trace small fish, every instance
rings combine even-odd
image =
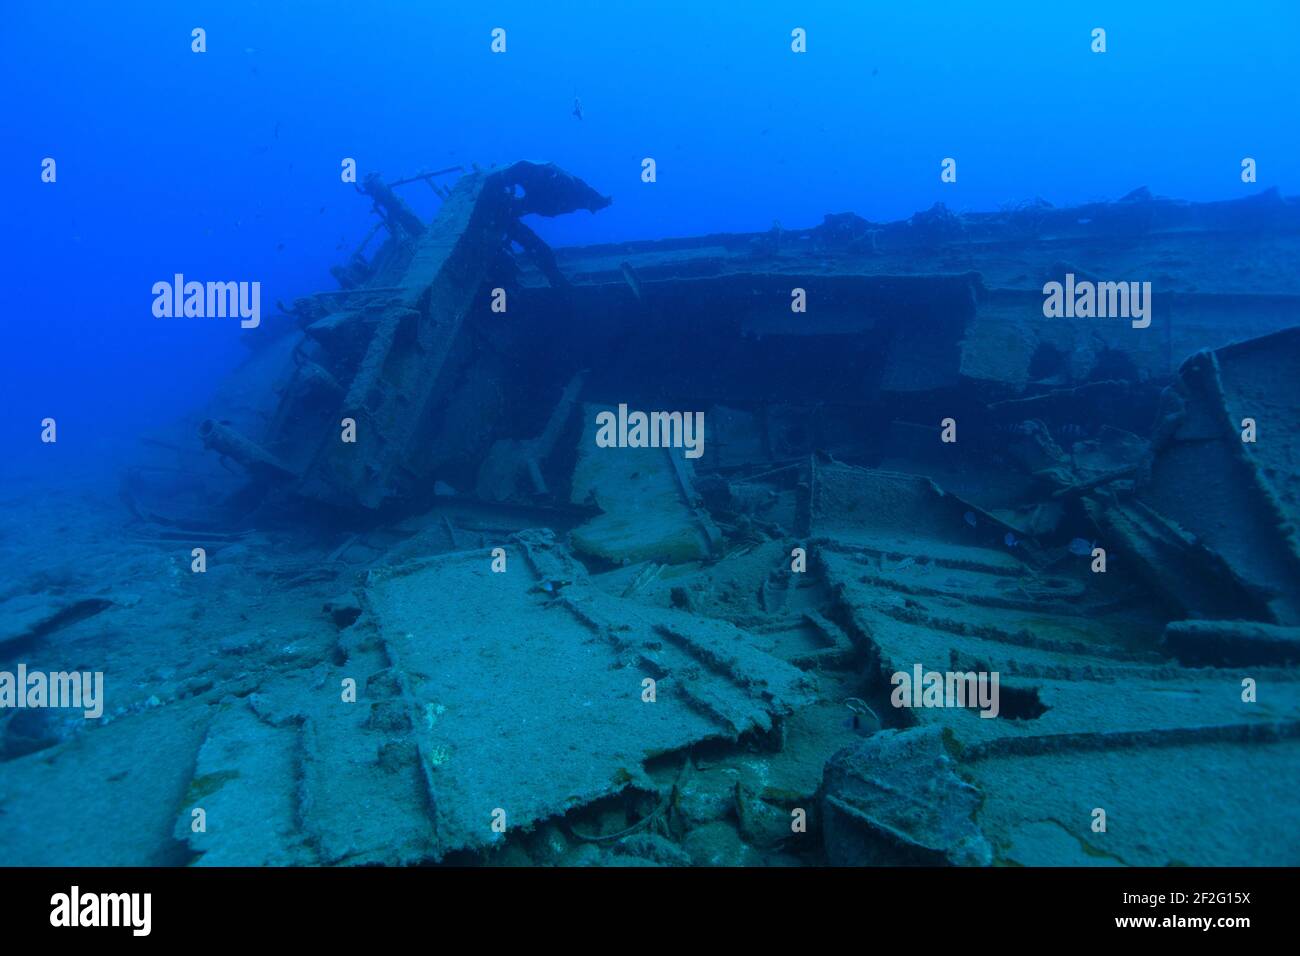
[[[575,96],[572,115],[581,121],[584,117],[584,115],[581,100]]]
[[[543,593],[553,597],[559,594],[562,589],[570,584],[570,581],[559,579],[553,579],[544,581],[530,589],[530,591]]]
[[[963,516],[966,523],[973,528],[977,526],[977,519],[975,513],[972,511],[967,511]]]
[[[1004,544],[1008,547],[1012,548],[1016,547],[1020,540],[1011,532],[1007,532],[1004,536]]]
[[[1068,548],[1070,553],[1080,556],[1090,556],[1095,547],[1096,542],[1089,543],[1086,539],[1080,538],[1075,538],[1069,543]]]

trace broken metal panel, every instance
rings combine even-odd
[[[1007,574],[1018,574],[1023,565],[1015,556],[983,546],[1001,538],[1009,528],[955,495],[947,494],[929,478],[919,475],[858,468],[837,463],[825,463],[814,460],[811,465],[807,533],[813,536],[830,538],[849,545],[890,553],[901,547],[908,551],[932,541],[949,562],[966,562]]]
[[[1027,755],[1008,754],[958,763],[958,772],[980,790],[983,799],[976,823],[997,850],[997,862],[1002,865],[1041,866],[1214,866],[1231,859],[1250,866],[1292,866],[1300,853],[1295,824],[1294,795],[1300,784],[1300,740],[1262,738],[1253,740],[1177,742],[1081,752],[1065,749]],[[1105,810],[1106,832],[1094,832],[1095,809]],[[1253,781],[1250,787],[1239,786],[1241,778]]]
[[[301,823],[322,865],[409,865],[423,862],[435,856],[436,842],[426,785],[420,768],[417,747],[411,742],[405,704],[400,702],[399,682],[391,671],[382,671],[370,676],[362,692],[371,702],[363,725],[359,728],[350,707],[321,709],[302,722],[301,772],[296,790]]]
[[[801,671],[749,647],[746,635],[729,624],[697,620],[686,614],[638,606],[601,594],[585,582],[585,573],[547,536],[523,535],[508,544],[508,571],[493,574],[490,552],[465,552],[371,574],[366,598],[391,656],[409,686],[410,714],[428,781],[438,855],[491,845],[493,812],[504,809],[509,827],[524,827],[644,781],[644,761],[708,739],[735,740],[743,734],[771,734],[785,716],[810,699],[810,684]],[[656,681],[656,702],[642,701],[645,678]],[[457,593],[454,603],[441,595]]]
[[[1300,451],[1289,422],[1300,402],[1300,381],[1294,372],[1300,365],[1300,329],[1293,329],[1212,352],[1201,353],[1186,362],[1175,385],[1166,392],[1165,414],[1156,427],[1155,449],[1148,480],[1141,485],[1140,498],[1214,552],[1265,601],[1272,623],[1300,624],[1300,545],[1296,536],[1300,515]],[[1255,442],[1242,440],[1247,418],[1269,431],[1268,439]]]
[[[835,595],[837,606],[848,614],[876,652],[895,656],[910,669],[913,662],[952,660],[956,647],[958,656],[993,666],[1016,664],[1023,669],[1050,675],[1052,668],[1109,671],[1122,666],[1154,666],[1161,660],[1154,650],[1161,636],[1163,620],[1119,617],[1122,626],[1107,626],[1094,619],[1107,608],[1107,598],[1091,598],[1080,581],[1064,574],[1035,574],[1023,568],[1017,575],[989,561],[955,560],[921,544],[906,552],[884,553],[842,545],[836,541],[813,539],[815,557]],[[909,653],[917,656],[910,663],[904,659]]]
[[[841,866],[923,865],[990,865],[994,852],[973,820],[982,800],[979,791],[957,775],[939,730],[884,731],[853,747],[840,751],[826,764],[822,799],[824,840],[829,864]]]
[[[198,865],[409,865],[431,860],[437,849],[427,791],[409,721],[409,702],[402,694],[402,676],[387,667],[366,677],[352,702],[335,693],[321,695],[318,674],[276,672],[248,697],[223,703],[212,720],[194,766],[193,779],[177,813],[174,835],[195,854]],[[374,656],[354,647],[348,673],[364,674]],[[195,808],[204,810],[205,829],[194,828]]]
[[[223,706],[211,724],[198,756],[194,775],[176,823],[175,836],[198,855],[198,863],[205,866],[277,866],[306,865],[319,862],[300,828],[296,788],[298,775],[301,727],[294,725],[275,727],[261,720],[248,703],[242,700]],[[203,813],[197,827],[194,809]]]
[[[708,558],[721,536],[699,500],[694,487],[693,469],[682,448],[605,448],[597,446],[597,414],[613,409],[592,405],[582,406],[583,429],[572,479],[571,503],[578,505],[592,502],[603,512],[571,532],[571,542],[577,552],[614,564],[652,560],[674,564]]]
[[[183,813],[189,826],[192,806],[185,806],[185,796],[191,786],[196,754],[204,740],[212,709],[207,702],[192,700],[150,709],[120,719],[97,721],[96,729],[50,748],[5,761],[0,767],[3,788],[5,825],[0,828],[0,858],[9,867],[173,866],[186,864],[184,845],[174,837],[178,817]],[[129,766],[124,767],[124,755],[129,755]],[[263,851],[253,848],[254,858]]]
[[[1280,521],[1279,531],[1292,555],[1300,559],[1300,441],[1289,420],[1300,405],[1300,326],[1278,333],[1225,347],[1216,353],[1224,411],[1233,432],[1241,439],[1246,418],[1267,428],[1267,441],[1241,442],[1239,449],[1249,461],[1254,493],[1264,500]],[[1300,319],[1300,308],[1292,316]]]
[[[1139,500],[1127,500],[1106,508],[1092,501],[1084,503],[1088,513],[1105,536],[1110,552],[1125,555],[1132,562],[1134,570],[1175,615],[1212,618],[1231,618],[1239,616],[1268,617],[1269,611],[1264,599],[1235,573],[1222,556],[1198,543],[1191,535]]]

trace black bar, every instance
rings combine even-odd
[[[547,871],[485,868],[203,869],[0,869],[0,922],[8,939],[35,933],[66,936],[71,927],[52,927],[57,898],[76,885],[84,912],[88,894],[149,893],[149,938],[212,943],[258,940],[271,928],[300,942],[415,937],[441,949],[463,934],[482,940],[502,931],[531,932],[539,944],[602,925],[651,934],[661,945],[678,934],[663,921],[707,922],[740,938],[786,928],[841,930],[863,946],[901,933],[954,939],[969,931],[971,940],[1070,940],[1101,935],[1150,941],[1201,936],[1230,945],[1253,931],[1279,932],[1293,922],[1295,871],[1283,868],[1190,869],[746,869],[563,869]],[[129,925],[78,929],[84,940],[133,937],[134,930]],[[1209,929],[1186,923],[1210,919]]]

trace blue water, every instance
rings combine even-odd
[[[69,435],[113,441],[198,403],[242,352],[231,324],[158,322],[150,313],[150,285],[175,273],[261,280],[266,305],[332,286],[327,272],[370,228],[369,204],[338,178],[343,156],[392,177],[444,166],[535,158],[555,161],[615,199],[608,210],[536,224],[548,242],[565,244],[815,225],[826,212],[852,211],[874,220],[901,218],[940,200],[957,209],[987,209],[1040,196],[1058,205],[1121,195],[1138,186],[1186,199],[1231,198],[1276,185],[1288,194],[1300,188],[1300,124],[1295,123],[1300,9],[1288,2],[1252,4],[1247,13],[1225,4],[845,3],[710,5],[670,2],[624,9],[601,3],[461,5],[448,3],[321,3],[299,8],[244,2],[55,6],[20,1],[8,4],[0,51],[5,70],[6,314],[2,439],[16,458],[31,450],[37,421],[53,413]],[[1259,183],[1241,184],[1238,163],[1247,154],[1259,160]],[[659,163],[656,184],[640,183],[640,161],[650,155]],[[939,183],[939,161],[959,160],[958,183]],[[790,30],[808,30],[808,53],[791,53]],[[491,29],[507,29],[507,53],[490,53]],[[208,52],[191,53],[190,30],[207,29]],[[1089,51],[1091,29],[1107,29],[1107,53]],[[40,182],[42,158],[58,161],[57,184]]]

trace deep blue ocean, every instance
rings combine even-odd
[[[872,3],[618,4],[284,3],[8,4],[0,51],[9,78],[4,95],[9,344],[3,377],[4,437],[11,465],[27,457],[40,419],[54,412],[80,449],[117,441],[200,401],[242,352],[228,324],[160,323],[150,314],[150,285],[177,272],[259,279],[268,303],[330,286],[327,270],[370,228],[369,205],[338,177],[342,157],[390,177],[474,162],[484,166],[525,158],[555,161],[615,200],[602,214],[540,221],[542,237],[558,245],[816,225],[827,212],[852,211],[875,221],[904,218],[941,200],[954,209],[984,210],[1041,197],[1057,205],[1117,198],[1139,186],[1182,199],[1224,199],[1275,186],[1288,194],[1297,191],[1300,8],[1286,2],[1252,4],[1247,10],[1215,3]],[[1243,155],[1259,159],[1259,181],[1243,186],[1238,176]],[[653,188],[642,188],[640,161],[654,156],[661,172]],[[790,30],[805,27],[808,53],[791,56]],[[939,162],[958,158],[958,182],[940,183]],[[190,52],[193,27],[207,30],[207,53]],[[507,54],[489,50],[495,27],[507,29]],[[57,160],[57,184],[41,182],[43,158]],[[1107,29],[1106,54],[1089,50],[1095,27]]]

